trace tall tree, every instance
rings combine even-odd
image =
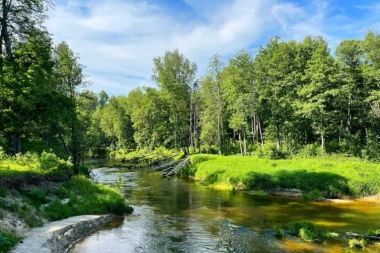
[[[85,75],[83,71],[84,66],[79,63],[79,57],[71,50],[66,42],[63,42],[56,46],[54,51],[55,55],[56,65],[56,72],[58,76],[58,80],[61,91],[67,94],[71,101],[74,106],[74,110],[72,110],[70,118],[70,127],[71,137],[70,154],[69,154],[72,158],[73,164],[79,164],[80,160],[80,153],[78,149],[80,143],[78,139],[78,130],[77,128],[79,123],[76,112],[77,107],[76,102],[77,97],[79,88],[85,86],[88,82]]]
[[[313,122],[313,128],[320,137],[321,149],[325,150],[326,135],[327,129],[331,122],[332,115],[332,111],[330,107],[333,101],[333,97],[337,95],[336,82],[337,67],[331,55],[330,55],[327,43],[320,37],[318,46],[314,52],[311,59],[307,64],[304,77],[303,78],[306,83],[299,92],[300,100],[295,102],[298,109],[298,113],[309,119]]]
[[[8,65],[11,64],[15,74],[20,71],[14,61],[14,48],[16,43],[21,40],[26,40],[29,36],[31,32],[41,28],[41,25],[44,19],[45,6],[50,3],[49,1],[39,0],[1,0],[0,9],[0,83],[5,83],[4,76],[4,63],[7,57]],[[21,148],[20,134],[15,127],[11,137],[11,148],[13,154],[19,153]],[[16,105],[14,101],[9,104],[10,110],[16,110]]]
[[[157,57],[153,59],[154,66],[153,73],[153,80],[155,80],[163,92],[167,93],[170,104],[171,115],[169,121],[172,123],[176,141],[186,154],[188,151],[189,141],[191,137],[189,134],[189,129],[192,129],[190,124],[191,86],[193,85],[197,68],[196,64],[192,62],[177,50],[172,51],[174,52],[167,51],[163,57]]]

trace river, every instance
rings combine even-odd
[[[88,165],[98,168],[93,170],[96,180],[105,184],[111,184],[117,182],[123,182],[123,191],[128,202],[135,210],[133,214],[116,219],[104,229],[86,237],[75,245],[69,252],[76,253],[160,252],[313,252],[347,252],[347,240],[330,239],[319,243],[308,243],[294,237],[278,240],[272,234],[270,229],[277,225],[284,226],[291,221],[311,221],[324,231],[336,232],[342,235],[349,231],[360,233],[364,233],[369,229],[380,229],[380,203],[357,201],[340,203],[322,202],[308,202],[296,199],[266,196],[257,196],[244,192],[215,191],[190,180],[178,178],[162,178],[160,173],[147,170],[120,169],[110,168],[114,163],[94,162],[89,162]],[[373,244],[364,252],[380,252],[379,244]]]

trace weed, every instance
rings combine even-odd
[[[319,238],[319,234],[317,230],[310,230],[305,228],[301,228],[299,234],[299,235],[303,240],[307,241],[312,242],[318,239]]]
[[[349,247],[352,248],[365,248],[367,246],[368,242],[366,239],[362,238],[360,240],[355,238],[354,239],[350,239],[348,243],[349,243]]]
[[[275,226],[274,229],[274,235],[279,238],[286,236],[285,232],[282,227],[278,226]]]
[[[293,221],[288,224],[288,229],[291,234],[295,235],[299,235],[300,231],[303,228],[312,231],[317,231],[315,225],[309,222],[299,221]]]
[[[4,186],[1,186],[0,189],[0,197],[5,198],[6,197],[8,193],[8,189]]]
[[[321,198],[322,196],[321,192],[318,190],[316,189],[314,190],[309,193],[304,193],[302,194],[302,198],[305,200],[311,201],[316,200]]]
[[[0,231],[0,253],[5,253],[10,251],[18,242],[20,238],[13,234]]]

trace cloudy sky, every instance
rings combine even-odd
[[[90,89],[98,93],[102,89],[111,95],[126,94],[132,89],[138,86],[154,86],[151,77],[153,65],[152,61],[153,57],[162,55],[168,50],[178,49],[188,58],[198,64],[198,75],[203,75],[206,71],[210,57],[218,52],[226,61],[242,48],[249,49],[254,55],[260,45],[265,45],[269,38],[277,35],[286,40],[294,39],[299,41],[308,35],[323,35],[328,41],[333,52],[340,40],[354,38],[363,38],[368,28],[380,33],[380,2],[375,0],[248,0],[54,0],[55,8],[49,10],[49,18],[46,23],[47,28],[53,35],[56,42],[66,41],[80,57],[93,84]]]

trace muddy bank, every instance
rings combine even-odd
[[[73,217],[63,220],[50,223],[40,228],[36,228],[31,230],[25,234],[25,238],[15,249],[10,252],[15,253],[59,253],[64,252],[73,244],[87,235],[100,229],[110,221],[113,215],[85,215],[83,216],[79,216]]]

